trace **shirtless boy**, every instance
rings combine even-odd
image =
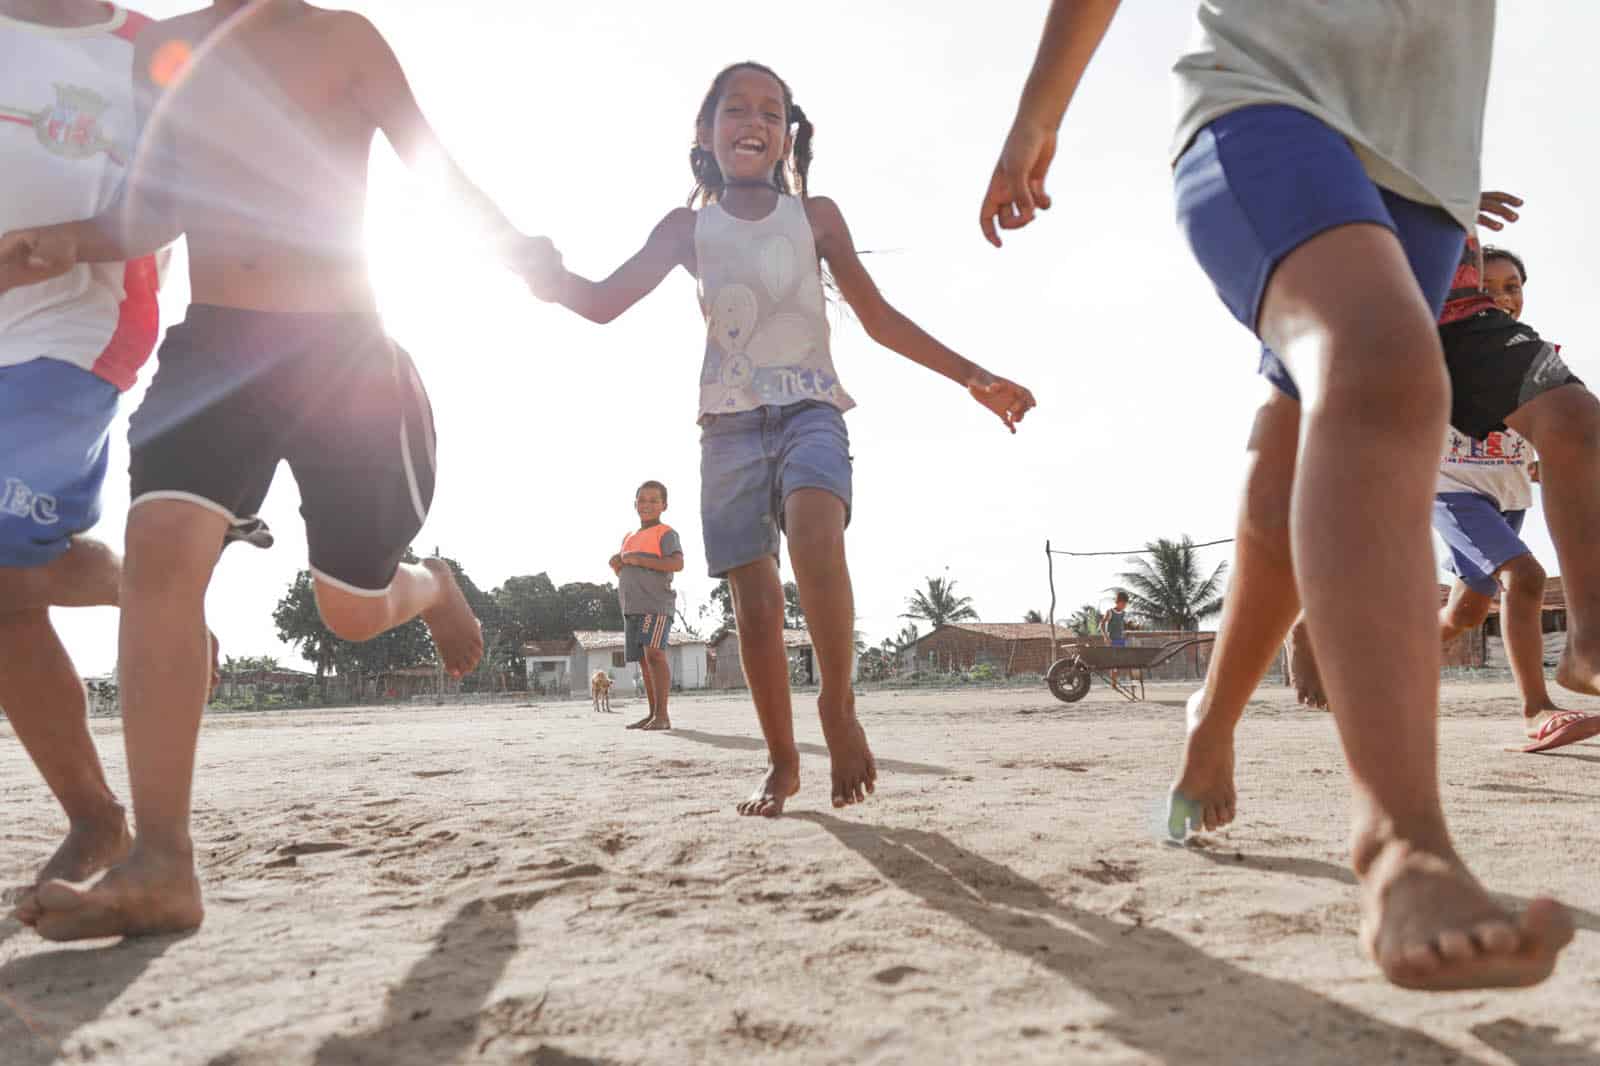
[[[297,0],[220,0],[208,8],[151,25],[136,41],[143,137],[126,194],[117,208],[88,221],[16,232],[0,238],[0,290],[53,277],[82,262],[125,261],[187,235],[193,305],[162,346],[159,371],[131,426],[133,502],[128,522],[119,654],[127,750],[137,837],[129,857],[87,888],[56,881],[42,886],[29,921],[50,940],[158,933],[197,928],[204,916],[188,823],[194,756],[206,684],[204,593],[230,522],[252,515],[265,496],[278,460],[286,458],[299,484],[318,605],[325,624],[344,639],[366,640],[420,615],[427,624],[447,670],[458,676],[474,667],[483,652],[480,628],[444,561],[400,562],[425,518],[434,483],[434,433],[428,400],[411,361],[386,338],[377,315],[362,248],[367,162],[372,137],[380,129],[408,165],[441,167],[482,225],[486,243],[524,274],[543,267],[548,244],[520,235],[450,162],[416,103],[396,58],[375,28],[359,15],[318,9]]]

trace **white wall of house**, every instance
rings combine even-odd
[[[638,663],[623,663],[624,646],[619,644],[614,647],[591,649],[577,648],[567,662],[572,693],[588,696],[590,678],[595,670],[605,670],[614,683],[632,692],[639,674]],[[668,647],[668,651],[674,684],[686,690],[706,688],[708,669],[708,648],[702,641]]]
[[[530,687],[536,683],[546,692],[561,690],[568,687],[569,656],[526,656],[525,661],[526,673]]]

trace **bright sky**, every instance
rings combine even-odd
[[[1253,340],[1223,309],[1174,229],[1165,149],[1172,122],[1167,70],[1189,31],[1193,2],[1125,3],[1066,121],[1051,185],[1057,208],[998,252],[981,240],[976,213],[1042,25],[1044,0],[814,0],[802,5],[689,5],[640,0],[568,5],[388,0],[351,4],[376,21],[406,65],[421,103],[457,159],[526,231],[551,235],[576,271],[602,277],[639,246],[655,222],[689,193],[687,155],[695,111],[715,71],[732,61],[754,57],[782,73],[818,128],[812,190],[838,201],[860,248],[887,251],[864,261],[892,303],[949,345],[1032,388],[1040,404],[1014,438],[955,386],[875,345],[848,319],[834,331],[835,365],[860,406],[849,415],[857,493],[848,546],[861,630],[874,642],[900,629],[906,596],[928,576],[952,576],[986,621],[1008,621],[1049,605],[1043,548],[1122,549],[1188,532],[1197,542],[1231,535],[1250,415],[1262,395]],[[696,384],[705,336],[690,277],[680,272],[621,320],[602,328],[530,298],[511,277],[448,238],[446,217],[379,143],[369,219],[374,272],[389,331],[414,355],[432,395],[440,441],[439,492],[416,548],[455,556],[485,590],[514,575],[547,571],[555,582],[610,580],[605,561],[633,523],[633,488],[646,477],[664,480],[689,559],[677,585],[691,615],[711,590],[700,545]],[[1563,348],[1577,374],[1600,383],[1590,299],[1592,228],[1584,209],[1597,170],[1590,111],[1600,10],[1586,0],[1502,5],[1486,135],[1485,183],[1526,197],[1523,222],[1495,240],[1523,253],[1531,272],[1525,318]],[[271,552],[229,548],[208,596],[208,617],[228,654],[272,654],[305,667],[276,637],[270,611],[306,558],[295,483],[283,467],[262,513],[279,536]],[[57,621],[83,674],[107,673],[115,665],[115,611],[57,611]],[[1057,560],[1058,617],[1105,594],[1122,560]],[[143,390],[125,397],[100,533],[119,544],[127,510],[126,421]],[[189,291],[180,254],[162,302],[165,323],[181,320]],[[1542,516],[1534,512],[1524,535],[1551,572],[1558,570]],[[160,18],[196,7],[191,1],[147,0],[142,10]]]

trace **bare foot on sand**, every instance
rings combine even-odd
[[[672,726],[669,718],[663,717],[656,717],[648,720],[643,724],[638,727],[641,731],[670,731]]]
[[[18,901],[15,914],[18,920],[30,926],[36,923],[41,911],[37,898],[38,887],[50,881],[83,882],[127,858],[133,842],[123,808],[118,805],[108,810],[104,817],[71,826],[65,840],[37,874],[34,884],[23,891]]]
[[[1402,841],[1391,841],[1372,854],[1363,870],[1359,850],[1356,873],[1361,877],[1362,945],[1392,983],[1408,989],[1433,990],[1530,986],[1543,980],[1552,973],[1558,953],[1574,938],[1572,918],[1561,904],[1548,898],[1534,899],[1519,919],[1496,905],[1454,854],[1429,852]]]
[[[1567,690],[1580,694],[1600,696],[1600,655],[1586,654],[1577,650],[1569,640],[1560,659],[1555,676],[1557,683]]]
[[[863,802],[874,791],[877,774],[876,764],[864,731],[856,717],[853,692],[847,692],[843,704],[834,708],[827,693],[819,694],[818,707],[825,740],[830,755],[832,783],[832,804],[835,809]]]
[[[787,800],[799,792],[800,778],[798,764],[782,767],[772,766],[761,783],[749,796],[737,806],[738,814],[749,816],[776,817],[782,813]]]
[[[136,936],[183,932],[197,928],[205,917],[199,884],[191,859],[152,856],[136,848],[125,862],[109,869],[97,882],[87,887],[54,880],[38,887],[39,916],[33,924],[42,937],[56,942],[117,936]]]
[[[655,719],[653,712],[635,722],[629,724],[624,728],[632,730],[644,728]]]
[[[422,617],[439,652],[447,672],[457,679],[473,670],[481,659],[484,647],[481,626],[462,593],[448,564],[442,559],[431,558],[422,560],[422,564],[442,582],[445,590],[444,601],[431,610],[424,612]]]
[[[1326,710],[1329,705],[1312,648],[1305,621],[1301,617],[1292,628],[1286,646],[1291,685],[1295,688],[1298,701],[1302,705]]]
[[[1172,839],[1182,841],[1188,831],[1215,830],[1231,822],[1235,818],[1236,796],[1234,781],[1234,738],[1231,726],[1204,717],[1205,689],[1191,695],[1186,705],[1187,738],[1179,776],[1169,794],[1168,833]]]

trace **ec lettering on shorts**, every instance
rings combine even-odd
[[[7,478],[0,492],[0,514],[7,514],[23,518],[29,518],[41,525],[52,525],[58,521],[57,502],[53,496],[35,493],[17,478]]]

